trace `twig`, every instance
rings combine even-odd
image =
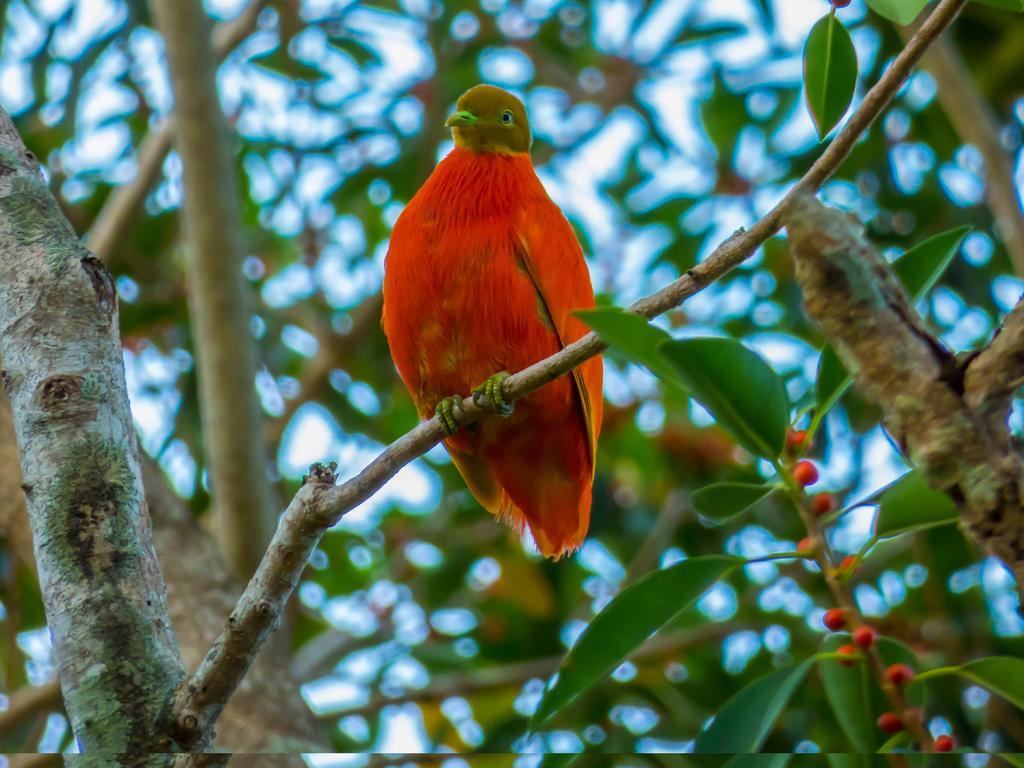
[[[276,450],[285,430],[302,404],[317,397],[324,389],[332,369],[345,367],[358,352],[359,346],[366,343],[368,333],[379,327],[382,305],[382,294],[378,292],[366,298],[350,311],[352,325],[347,333],[318,334],[320,345],[318,351],[302,373],[299,391],[295,397],[287,400],[281,415],[268,422],[265,432],[267,444],[271,450]]]
[[[173,703],[173,737],[186,749],[202,743],[266,637],[272,632],[308,558],[323,532],[356,506],[370,497],[404,466],[437,444],[443,436],[439,420],[435,417],[419,425],[393,443],[352,479],[336,486],[333,469],[314,465],[312,478],[302,486],[285,511],[267,553],[209,654]],[[797,196],[813,192],[836,171],[863,132],[891,101],[928,45],[955,19],[967,0],[942,0],[871,90],[836,138],[778,205],[750,228],[728,238],[707,259],[661,290],[635,304],[629,309],[649,319],[671,309],[745,260],[779,229],[783,211]],[[606,346],[593,332],[572,343],[559,352],[509,377],[504,383],[503,398],[510,402],[521,398],[603,351]],[[485,411],[468,400],[457,420],[460,426],[478,420]]]
[[[690,507],[689,495],[677,489],[668,493],[662,503],[657,519],[637,552],[628,566],[625,582],[630,584],[651,570],[657,561],[660,554],[671,540],[674,534]]]
[[[379,696],[358,707],[323,712],[317,715],[323,719],[332,719],[353,715],[372,715],[387,706],[441,700],[452,696],[463,695],[524,682],[534,678],[545,679],[557,671],[564,660],[563,654],[495,667],[437,676],[432,679],[428,687],[409,691],[397,696]],[[648,658],[711,642],[724,636],[742,630],[734,622],[710,623],[653,637],[631,655],[631,659]]]
[[[137,150],[137,174],[131,182],[115,188],[110,194],[88,233],[86,246],[102,260],[108,260],[114,250],[124,239],[144,201],[160,176],[163,164],[172,146],[174,134],[172,118],[167,118],[164,122],[150,131]],[[222,61],[250,35],[255,28],[259,15],[270,0],[253,0],[231,21],[219,24],[213,31],[212,40],[217,61]]]
[[[819,519],[812,509],[808,496],[793,478],[790,466],[782,466],[779,471],[786,483],[789,494],[794,502],[814,547],[815,560],[837,604],[843,611],[852,632],[867,624],[844,577],[837,568],[837,562]],[[924,725],[909,713],[906,698],[902,690],[887,680],[885,673],[886,668],[876,644],[865,651],[868,664],[877,684],[913,739],[927,752],[932,751],[933,742]],[[904,756],[892,754],[887,756],[893,766],[906,766]]]

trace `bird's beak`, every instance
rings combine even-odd
[[[465,126],[471,125],[479,121],[478,117],[469,111],[463,110],[455,113],[448,117],[445,123],[446,127]]]

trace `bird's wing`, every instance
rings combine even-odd
[[[539,305],[547,315],[547,320],[563,348],[585,335],[590,330],[572,311],[594,307],[594,295],[589,273],[580,245],[570,224],[557,206],[549,199],[541,198],[526,207],[516,228],[518,238],[516,252],[524,271],[530,278],[537,292]],[[596,444],[602,417],[602,365],[599,358],[594,358],[574,369],[572,373],[589,438],[592,473],[596,460]]]

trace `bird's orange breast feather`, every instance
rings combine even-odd
[[[571,311],[593,306],[593,292],[582,252],[569,223],[547,195],[526,156],[476,154],[457,149],[444,159],[396,222],[386,261],[384,288],[384,327],[398,371],[425,418],[446,395],[463,394],[500,370],[517,371],[552,354],[588,331]],[[527,524],[544,554],[558,556],[579,547],[588,524],[597,435],[601,424],[602,365],[598,357],[520,401],[510,419],[491,417],[445,441],[447,448],[471,489],[484,506],[520,527]]]

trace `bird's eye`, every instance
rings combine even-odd
[[[513,121],[513,113],[509,110],[505,110],[501,116],[501,120],[503,124],[511,124]]]

